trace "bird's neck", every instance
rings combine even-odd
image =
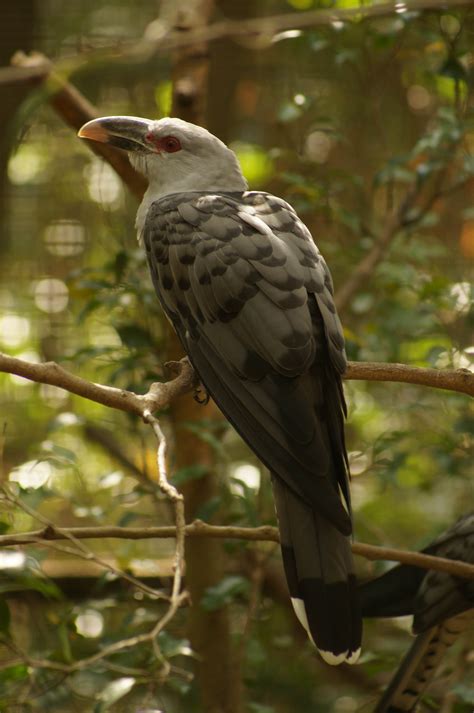
[[[148,174],[149,184],[137,213],[136,224],[139,241],[149,208],[156,201],[168,195],[191,192],[205,192],[214,191],[218,193],[246,191],[248,187],[247,180],[242,176],[238,163],[234,169],[225,173],[219,168],[214,172],[208,170],[201,173],[191,172],[184,173],[170,177],[166,181],[166,174],[161,173],[155,176]]]

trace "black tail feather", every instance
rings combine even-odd
[[[330,665],[345,662],[354,663],[359,655],[362,631],[361,618],[358,604],[350,543],[350,538],[342,534],[332,525],[289,489],[277,476],[273,475],[272,480],[280,533],[283,561],[291,598],[296,614],[323,657]]]

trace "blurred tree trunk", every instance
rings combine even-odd
[[[36,0],[17,0],[13,3],[4,2],[1,9],[0,34],[0,67],[9,66],[12,55],[19,49],[26,51],[31,50],[37,22],[37,9]],[[4,207],[6,196],[7,184],[6,175],[8,158],[11,148],[11,140],[10,133],[13,129],[12,122],[17,111],[26,96],[31,90],[30,85],[9,85],[0,89],[0,127],[2,127],[2,133],[0,137],[0,236],[0,251],[7,250],[6,227],[3,223],[3,218],[6,214]]]
[[[228,607],[207,613],[201,606],[201,600],[206,589],[217,584],[225,575],[222,543],[217,540],[195,538],[186,541],[186,585],[191,594],[192,604],[189,615],[189,635],[192,647],[199,657],[196,667],[203,713],[242,713],[241,684],[235,675],[234,654],[232,647]],[[209,444],[180,425],[185,421],[216,420],[223,418],[212,401],[206,406],[197,403],[190,394],[172,402],[171,413],[175,434],[176,468],[199,464],[207,465],[210,469],[206,475],[183,486],[187,521],[193,520],[207,503],[218,495],[218,483],[214,467],[214,454]],[[206,125],[209,60],[207,47],[200,43],[182,49],[173,56],[173,98],[172,115],[200,125]],[[165,19],[176,29],[185,32],[208,22],[213,10],[213,0],[173,0],[164,7]],[[183,349],[174,332],[170,330],[169,353],[171,359],[179,359],[183,354]]]

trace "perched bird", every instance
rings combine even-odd
[[[132,164],[148,178],[149,186],[137,215],[137,230],[145,248],[156,293],[202,383],[232,425],[271,472],[286,576],[295,612],[324,659],[330,664],[355,663],[360,653],[361,625],[350,544],[351,528],[349,481],[344,432],[345,405],[341,378],[346,366],[343,333],[335,308],[331,275],[309,232],[288,202],[264,192],[248,191],[235,153],[205,129],[172,117],[155,121],[118,115],[93,120],[80,128],[79,137],[107,143],[127,151]]]
[[[419,699],[432,680],[447,650],[468,627],[474,616],[474,580],[462,579],[444,572],[423,569],[407,565],[399,565],[378,578],[360,585],[359,590],[363,617],[392,617],[413,615],[413,631],[417,636],[373,713],[410,713],[416,710]],[[474,511],[464,516],[423,550],[424,553],[474,564]]]

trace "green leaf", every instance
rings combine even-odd
[[[148,331],[134,324],[123,324],[123,325],[115,327],[123,344],[129,348],[138,348],[153,347],[153,339]]]
[[[468,704],[474,704],[474,687],[464,684],[460,683],[454,686],[453,691],[462,701]]]
[[[231,145],[237,155],[244,175],[250,184],[261,184],[268,180],[274,173],[274,167],[273,162],[266,151],[265,151],[258,145],[239,142]]]
[[[197,511],[195,515],[196,518],[204,521],[205,522],[209,522],[217,511],[221,505],[221,499],[218,495],[206,501]]]
[[[125,512],[123,516],[119,519],[118,524],[121,527],[125,527],[129,525],[131,523],[142,517],[142,513],[131,512],[129,511],[130,512]]]
[[[278,113],[278,120],[284,123],[288,123],[294,121],[298,119],[302,116],[303,112],[302,108],[298,106],[292,102],[287,102],[281,106]]]
[[[54,582],[43,577],[31,574],[26,571],[10,577],[8,581],[4,581],[0,580],[0,592],[28,590],[37,591],[47,598],[58,600],[62,599],[63,595],[61,591]]]
[[[181,655],[188,656],[193,655],[190,645],[189,640],[185,639],[177,639],[165,631],[161,631],[158,637],[158,641],[160,649],[166,659]]]
[[[77,465],[77,457],[75,453],[71,450],[62,446],[52,443],[48,449],[47,453],[51,453],[62,461],[64,461],[69,464],[73,465]],[[48,456],[41,460],[49,460],[56,461]]]
[[[211,446],[217,454],[223,457],[226,455],[223,447],[222,440],[209,431],[206,423],[195,421],[188,421],[180,424],[197,436],[204,442]]]
[[[454,57],[449,57],[439,72],[443,76],[445,76],[456,80],[467,81],[467,73],[464,67],[458,59]]]
[[[215,611],[227,605],[237,596],[244,594],[248,589],[249,583],[246,578],[239,576],[230,576],[224,578],[216,585],[207,589],[204,594],[201,600],[201,607],[207,611]]]
[[[0,684],[5,684],[17,682],[30,676],[30,673],[27,665],[23,664],[16,664],[4,669],[0,671]]]
[[[122,250],[116,254],[113,266],[114,271],[116,280],[118,282],[120,281],[127,266],[129,262],[129,256],[127,252]]]
[[[264,705],[257,703],[254,702],[249,704],[249,709],[250,713],[275,713],[275,708],[271,706]]]
[[[0,534],[3,534],[9,530],[10,526],[7,522],[3,521],[0,521]]]
[[[129,693],[135,684],[136,683],[136,679],[132,677],[122,677],[107,684],[99,695],[100,702],[94,707],[94,713],[102,713],[110,708],[110,706]]]
[[[171,112],[172,102],[172,85],[171,81],[163,81],[158,84],[155,88],[155,92],[154,93],[156,105],[159,111],[161,116],[169,116]]]
[[[200,464],[188,466],[180,469],[175,472],[172,479],[175,486],[180,486],[190,481],[199,479],[205,476],[209,472],[209,468],[207,466]]]

